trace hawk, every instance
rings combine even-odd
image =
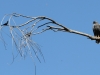
[[[97,21],[93,21],[93,32],[95,37],[100,37],[100,25]],[[96,40],[96,43],[100,43],[100,40]]]

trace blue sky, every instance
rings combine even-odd
[[[58,32],[48,31],[41,34],[37,35],[33,37],[33,40],[41,46],[41,49],[45,59],[45,63],[43,60],[41,56],[39,54],[39,57],[42,63],[38,63],[40,62],[35,58],[35,61],[37,69],[37,75],[100,75],[100,44],[96,44],[95,41],[91,41],[91,40],[85,37],[78,35],[65,32]],[[45,16],[51,18],[57,22],[69,28],[79,31],[87,33],[91,35],[93,35],[92,26],[93,28],[92,22],[95,20],[99,22],[100,24],[100,1],[98,0],[25,0],[0,0],[0,10],[1,9],[0,13],[0,17],[1,21],[3,17],[5,14],[10,14],[15,12],[21,14],[28,16],[34,16],[32,17],[41,16]],[[0,46],[1,46],[0,51],[1,49],[0,56],[0,60],[1,58],[0,65],[0,75],[34,75],[34,65],[33,61],[28,54],[25,59],[23,59],[19,56],[14,60],[13,64],[9,65],[12,61],[12,49],[11,45],[7,47],[9,49],[5,50],[3,43],[1,41]],[[12,42],[11,41],[9,37],[7,37],[6,41],[7,39],[8,44]],[[23,21],[23,19],[19,20],[17,20],[18,23]]]

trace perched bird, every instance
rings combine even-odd
[[[2,25],[8,25],[8,20],[7,22]]]
[[[98,22],[94,21],[93,22],[93,32],[95,37],[100,37],[100,24]],[[100,40],[96,40],[96,43],[100,43]]]

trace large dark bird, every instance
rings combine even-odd
[[[99,22],[93,21],[93,32],[95,37],[100,37],[100,24],[97,23]],[[96,40],[96,43],[100,43],[100,40]]]
[[[7,22],[2,25],[8,25],[8,20]]]

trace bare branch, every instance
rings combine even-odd
[[[49,29],[54,30],[66,32],[72,33],[80,35],[85,36],[92,40],[100,40],[100,38],[99,37],[95,37],[85,33],[74,30],[64,27],[65,28],[61,27],[63,28],[59,27],[49,26],[48,25]],[[67,30],[66,31],[66,29],[67,29]]]
[[[56,32],[59,31],[72,33],[84,36],[92,40],[100,40],[100,38],[99,37],[95,37],[86,33],[81,32],[74,30],[73,30],[62,25],[58,23],[52,19],[44,16],[40,16],[36,17],[27,16],[20,14],[15,13],[11,14],[8,14],[4,16],[1,22],[0,26],[0,30],[3,30],[3,28],[8,27],[10,32],[9,33],[12,40],[12,46],[15,46],[19,53],[21,57],[25,57],[27,54],[28,51],[33,60],[32,51],[31,51],[32,49],[34,53],[36,58],[40,61],[38,62],[41,62],[38,56],[38,52],[40,53],[43,58],[44,62],[45,61],[44,57],[41,51],[41,50],[37,44],[37,43],[34,42],[34,40],[32,40],[32,36],[35,35],[40,34],[48,30],[52,30]],[[15,22],[14,18],[18,18],[19,20],[20,16],[22,18],[28,19],[27,21],[23,23],[18,25],[16,21]],[[5,23],[3,23],[6,17],[9,17],[8,21]],[[4,36],[0,37],[1,39],[4,43],[5,45],[5,40],[4,42],[3,37]],[[41,23],[42,22],[41,26],[39,23]]]

